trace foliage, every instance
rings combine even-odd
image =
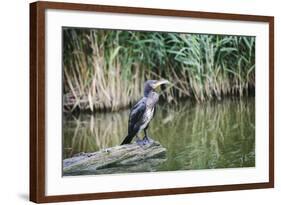
[[[162,93],[164,98],[177,103],[179,99],[189,97],[199,102],[213,99],[219,99],[228,95],[236,95],[240,96],[249,95],[249,91],[254,91],[255,85],[255,38],[247,36],[229,36],[205,34],[192,34],[157,32],[122,31],[73,28],[63,28],[63,35],[64,107],[65,111],[82,110],[108,110],[115,111],[134,103],[143,93],[143,82],[147,79],[157,79],[164,78],[173,83],[173,87]]]

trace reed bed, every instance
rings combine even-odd
[[[172,82],[173,87],[162,92],[163,97],[175,103],[181,99],[189,97],[199,102],[215,99],[219,100],[226,96],[245,96],[254,94],[255,82],[255,37],[245,36],[233,36],[155,32],[123,31],[73,28],[63,28],[63,71],[64,79],[63,83],[64,101],[64,111],[87,110],[94,112],[102,110],[115,111],[130,105],[141,97],[143,90],[143,84],[146,79],[157,79],[164,78]]]

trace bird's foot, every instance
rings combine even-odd
[[[139,146],[144,146],[152,143],[154,141],[152,139],[147,136],[146,136],[142,139],[141,139],[137,137],[136,142]]]
[[[144,144],[143,140],[142,140],[138,138],[136,141],[136,142],[139,146],[143,146]]]
[[[146,139],[140,140],[140,139],[136,141],[137,144],[142,147],[143,146],[150,144],[152,141],[148,139]]]
[[[145,145],[149,144],[153,142],[153,140],[147,136],[146,135],[143,139],[143,141],[144,145]]]

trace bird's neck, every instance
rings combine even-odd
[[[144,92],[144,97],[148,97],[147,98],[155,95],[156,94],[157,94],[155,91],[151,90],[148,92]]]
[[[146,103],[148,107],[154,107],[157,102],[158,102],[159,98],[159,94],[156,92],[152,91],[148,94]]]
[[[144,90],[144,97],[148,97],[149,96],[151,92],[153,92],[151,89],[150,91]]]

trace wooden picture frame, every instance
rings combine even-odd
[[[46,2],[36,2],[30,4],[30,200],[37,203],[54,202],[116,198],[133,197],[180,194],[207,192],[251,189],[270,188],[274,188],[274,17],[268,16],[245,15],[235,14],[217,13],[175,10],[171,10],[144,8],[124,7],[68,3]],[[45,131],[46,133],[45,120],[46,114],[45,109],[46,105],[45,98],[46,83],[45,78],[45,67],[46,63],[45,56],[45,31],[46,25],[45,12],[49,9],[79,11],[129,14],[160,16],[217,20],[247,21],[254,22],[264,22],[269,24],[269,92],[269,131],[268,135],[269,139],[269,160],[268,158],[269,166],[269,182],[220,185],[177,188],[150,189],[140,190],[120,191],[97,193],[69,194],[65,195],[57,195],[47,196],[45,193],[46,182],[45,173],[46,167],[45,158],[46,144]]]

